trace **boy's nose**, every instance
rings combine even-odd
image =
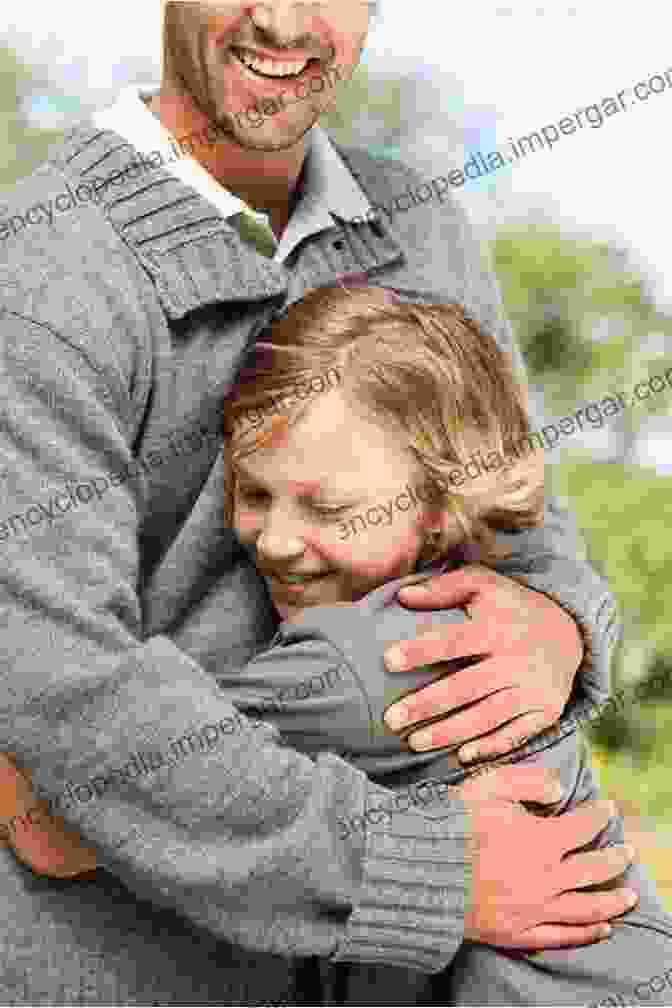
[[[300,556],[305,550],[305,544],[302,539],[281,534],[262,532],[257,542],[257,553],[263,557],[271,560],[290,559]]]

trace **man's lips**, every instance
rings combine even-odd
[[[254,45],[234,44],[230,47],[236,51],[255,55],[262,59],[272,60],[278,62],[284,62],[286,61],[300,63],[308,60],[320,58],[319,54],[311,53],[307,53],[299,50],[293,51],[273,51],[262,46]]]
[[[261,82],[285,84],[289,82],[297,83],[314,76],[321,68],[321,61],[314,57],[303,56],[301,60],[279,59],[273,58],[269,63],[262,59],[252,59],[248,51],[244,58],[239,48],[233,47],[230,51],[233,58],[232,62],[246,79]]]

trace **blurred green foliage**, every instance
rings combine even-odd
[[[555,228],[525,228],[500,233],[494,243],[493,256],[507,311],[533,379],[542,381],[548,407],[560,411],[586,400],[598,399],[612,391],[630,392],[635,381],[649,373],[648,365],[655,363],[638,350],[643,339],[651,331],[660,331],[670,337],[668,366],[672,365],[672,320],[658,310],[640,271],[629,263],[626,253],[607,244],[574,239]],[[669,411],[670,398],[650,401],[648,407],[657,411]],[[597,326],[603,338],[593,338]],[[655,359],[656,367],[660,370],[660,358]]]
[[[672,763],[672,704],[652,701],[647,701],[640,704],[637,711],[642,733],[642,746],[634,750],[629,747],[620,747],[609,750],[607,759],[599,760],[599,777],[605,793],[616,798],[623,807],[624,811],[654,820],[659,830],[672,829],[672,789],[670,785],[670,767]]]
[[[22,100],[31,92],[35,78],[31,69],[22,62],[10,46],[0,43],[0,187],[9,186],[32,171],[34,167],[45,159],[49,148],[63,136],[62,131],[40,129],[28,125],[21,113]]]
[[[638,633],[658,655],[668,654],[672,659],[672,622],[669,618],[669,602],[672,595],[672,530],[670,526],[670,511],[672,507],[672,476],[656,475],[653,470],[611,463],[597,463],[589,461],[566,461],[558,466],[555,475],[556,488],[571,506],[579,526],[587,532],[591,559],[598,570],[604,572],[625,613],[629,616]]]
[[[593,401],[621,392],[629,407],[616,418],[610,418],[617,447],[612,462],[593,462],[588,454],[566,442],[561,462],[550,469],[551,485],[574,515],[587,543],[591,563],[605,575],[620,605],[624,632],[613,666],[615,686],[649,679],[662,662],[672,662],[672,625],[666,608],[672,593],[672,532],[669,519],[672,502],[672,478],[632,463],[633,446],[642,423],[650,414],[672,415],[672,387],[632,406],[634,384],[672,368],[672,320],[657,308],[644,278],[624,251],[606,244],[574,239],[554,228],[527,228],[500,234],[494,243],[493,256],[502,289],[505,307],[527,361],[531,380],[542,385],[547,415],[559,417]],[[588,732],[610,750],[627,749],[639,759],[651,754],[657,744],[640,704],[631,703],[622,711],[607,711]],[[663,337],[663,350],[646,350],[652,332]]]

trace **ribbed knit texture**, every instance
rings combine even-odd
[[[466,809],[443,807],[434,821],[428,812],[422,817],[400,811],[390,812],[391,824],[377,825],[371,816],[367,822],[365,855],[366,887],[350,920],[347,934],[333,960],[394,964],[433,973],[441,969],[461,939],[461,928],[454,923],[464,917],[471,876],[470,857],[465,848],[465,836],[469,830]],[[381,790],[378,794],[371,791],[367,797],[373,810],[389,801],[389,796]],[[452,836],[455,846],[452,852],[444,840]]]

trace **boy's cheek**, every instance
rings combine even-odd
[[[254,534],[257,524],[257,516],[252,512],[236,509],[234,512],[234,529],[240,540],[243,542],[247,541]]]
[[[398,572],[405,574],[414,569],[419,548],[418,534],[412,528],[400,536],[398,530],[396,535],[385,534],[385,529],[381,528],[377,534],[371,533],[354,536],[344,540],[342,527],[345,523],[341,522],[336,532],[328,536],[317,534],[305,537],[305,541],[331,566],[350,573],[354,579],[383,581],[399,576]]]

